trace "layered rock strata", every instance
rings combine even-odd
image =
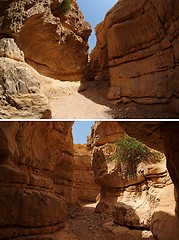
[[[123,103],[132,103],[151,105],[160,104],[160,111],[179,113],[178,104],[179,92],[178,94],[179,87],[178,83],[179,69],[179,35],[178,28],[179,22],[178,18],[179,14],[178,0],[149,0],[136,1],[122,0],[117,2],[115,6],[107,13],[103,22],[97,25],[96,30],[97,40],[97,44],[91,54],[91,60],[89,68],[89,78],[97,80],[109,80],[111,85],[107,97],[111,100],[117,99]]]
[[[101,146],[107,143],[112,143],[119,139],[123,138],[125,135],[126,134],[123,128],[115,121],[107,121],[109,122],[101,121],[97,121],[99,122],[95,122],[95,123],[92,127],[90,135],[88,137],[87,141],[87,145],[91,148],[93,148],[95,146]]]
[[[87,54],[88,46],[87,42],[91,31],[91,28],[87,22],[85,22],[82,14],[79,9],[75,0],[71,1],[70,11],[68,13],[63,7],[63,0],[37,0],[29,1],[31,0],[20,1],[22,0],[14,1],[11,0],[7,1],[1,1],[0,6],[0,37],[13,37],[21,50],[24,52],[26,62],[35,68],[40,73],[44,75],[62,80],[75,81],[81,81],[85,76],[88,57],[88,52]]]
[[[104,212],[109,213],[113,212],[114,218],[114,222],[121,225],[130,227],[150,229],[151,218],[153,213],[159,204],[161,192],[165,191],[165,186],[172,184],[167,172],[165,159],[161,159],[160,161],[153,159],[149,162],[143,162],[139,163],[136,167],[136,172],[131,171],[130,167],[126,169],[121,169],[121,166],[113,162],[109,161],[111,154],[111,152],[115,152],[115,145],[106,143],[104,146],[95,147],[93,151],[93,159],[92,163],[93,169],[95,176],[95,182],[101,186],[100,196],[100,200],[96,208],[96,212]]]
[[[137,122],[139,123],[133,122],[119,122],[120,127],[124,128],[124,129],[129,135],[134,137],[136,138],[150,147],[155,149],[161,152],[165,153],[167,161],[167,168],[174,184],[178,194],[179,194],[179,171],[178,160],[177,162],[178,157],[177,152],[178,154],[179,136],[179,123],[177,122]]]
[[[0,215],[0,239],[16,239],[20,240],[29,239],[54,239],[52,234],[64,226],[66,215],[66,202],[70,202],[73,195],[72,187],[73,145],[71,130],[72,123],[68,122],[0,122],[0,154],[1,158],[0,165],[0,204],[1,208]]]
[[[178,221],[178,172],[179,168],[177,163],[178,145],[179,135],[178,137],[179,124],[175,122],[168,123],[162,122],[116,122],[119,126],[120,132],[121,129],[131,136],[136,138],[151,147],[162,152],[166,155],[167,164],[165,164],[165,159],[156,162],[144,163],[140,163],[136,170],[136,178],[127,178],[124,182],[122,170],[109,160],[111,153],[115,152],[115,148],[111,141],[107,144],[108,138],[107,136],[105,144],[105,134],[103,135],[103,141],[101,145],[94,145],[93,148],[93,164],[92,164],[95,176],[95,181],[101,186],[100,199],[96,209],[97,212],[113,212],[113,218],[114,222],[106,225],[106,227],[114,233],[125,237],[125,234],[129,234],[129,228],[142,229],[144,228],[151,229],[153,234],[156,239],[174,240],[178,239],[179,234]],[[111,125],[107,122],[103,122],[102,124],[104,131]],[[95,132],[91,135],[94,139],[90,139],[90,142],[95,142]],[[113,141],[121,137],[114,137]],[[171,183],[170,176],[174,184]],[[169,171],[170,177],[169,176],[167,170]]]
[[[96,199],[100,191],[100,187],[94,181],[94,173],[92,170],[91,156],[91,152],[87,146],[79,144],[80,145],[74,145],[74,165],[73,180],[75,192],[75,202],[96,202]]]
[[[167,161],[167,168],[175,187],[175,194],[172,189],[168,190],[168,194],[166,194],[163,200],[159,205],[152,217],[151,228],[152,226],[152,231],[155,237],[160,240],[174,240],[179,238],[179,213],[178,209],[179,203],[179,174],[178,157],[179,135],[179,122],[146,122],[135,123],[137,122],[129,123],[120,122],[120,126],[124,128],[127,133],[143,142],[152,147],[165,153]],[[175,197],[175,201],[172,197],[173,193]],[[173,231],[170,230],[173,229]]]

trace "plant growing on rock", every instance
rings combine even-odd
[[[70,11],[71,7],[71,0],[63,0],[63,2],[61,4],[61,8],[64,14],[65,13],[66,14]]]
[[[118,140],[114,143],[116,148],[116,150],[107,161],[111,162],[115,161],[117,167],[119,168],[120,172],[124,174],[125,178],[131,178],[135,179],[136,177],[137,171],[137,167],[139,163],[144,162],[160,161],[161,157],[162,159],[162,154],[156,151],[152,150],[148,147],[134,138],[131,137],[127,135],[122,139]]]

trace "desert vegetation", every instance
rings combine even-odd
[[[65,13],[66,14],[70,11],[71,7],[71,0],[63,0],[62,5],[61,3],[61,8],[64,14]]]
[[[108,161],[111,162],[115,162],[117,167],[123,172],[125,173],[125,177],[128,178],[136,178],[137,168],[138,164],[142,162],[146,163],[160,161],[163,155],[159,152],[151,149],[144,144],[133,138],[127,135],[122,139],[117,140],[114,144],[116,149],[114,153],[109,157]]]

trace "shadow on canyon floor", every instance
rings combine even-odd
[[[96,103],[100,105],[104,105],[110,109],[106,111],[107,114],[112,116],[113,119],[115,119],[117,115],[117,107],[115,104],[115,103],[108,101],[106,97],[107,93],[107,92],[109,88],[110,87],[109,82],[105,81],[101,82],[95,81],[88,81],[90,82],[86,82],[85,85],[87,87],[86,90],[85,90],[79,93],[81,94],[86,98],[91,100],[91,101]]]
[[[162,105],[158,104],[146,105],[138,104],[134,102],[132,102],[129,104],[119,103],[119,101],[117,100],[111,101],[107,100],[106,96],[109,88],[110,87],[110,83],[106,81],[91,81],[86,83],[87,89],[81,92],[80,93],[87,98],[94,102],[98,104],[107,106],[110,110],[106,112],[114,118],[112,119],[177,119],[179,116],[175,114],[171,114],[166,111],[161,111],[161,109],[167,107],[167,106]]]
[[[80,82],[58,81],[44,76],[38,75],[41,83],[42,89],[49,100],[50,107],[52,111],[52,118],[57,119],[138,119],[145,118],[147,119],[176,118],[176,116],[170,116],[167,114],[161,114],[160,107],[155,107],[155,113],[150,109],[154,106],[145,106],[139,105],[132,103],[129,105],[127,104],[117,103],[117,101],[111,101],[107,100],[106,96],[109,88],[109,82],[105,81],[101,82],[95,81],[89,81],[84,84],[86,89],[80,92],[78,90],[80,86]]]
[[[66,228],[62,230],[59,236],[66,240],[79,240],[83,239],[88,240],[131,240],[154,240],[153,236],[152,236],[151,232],[140,229],[141,230],[135,229],[130,229],[126,227],[118,225],[112,222],[113,218],[112,215],[103,213],[101,214],[95,212],[95,208],[96,204],[87,204],[85,205],[70,205],[68,208],[68,213],[67,224]],[[136,220],[138,217],[136,215]],[[133,209],[133,213],[135,214]]]

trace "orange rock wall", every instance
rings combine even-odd
[[[72,123],[68,122],[1,122],[0,126],[0,200],[1,211],[0,212],[0,239],[13,239],[16,237],[25,239],[31,236],[31,239],[44,239],[44,234],[50,234],[57,231],[64,226],[66,215],[66,202],[72,201],[73,194],[72,181],[73,157],[73,143],[71,131]],[[49,237],[48,239],[54,239]]]
[[[107,96],[110,100],[117,99],[123,103],[134,103],[151,105],[154,104],[161,104],[160,109],[170,112],[179,113],[178,105],[179,89],[179,69],[178,65],[179,61],[179,34],[178,30],[179,22],[178,18],[179,12],[178,0],[143,0],[139,1],[131,0],[119,0],[116,4],[107,14],[103,22],[96,26],[97,44],[91,55],[91,60],[89,68],[89,74],[91,79],[100,80],[109,80],[111,86]]]
[[[95,183],[94,180],[94,172],[92,171],[91,152],[89,148],[85,145],[78,144],[80,145],[74,145],[74,166],[73,179],[75,195],[75,201],[78,202],[78,201],[85,202],[96,202],[96,199],[100,191],[100,186]]]
[[[127,133],[150,146],[165,153],[167,161],[167,168],[175,187],[175,195],[173,191],[172,192],[175,197],[175,203],[172,199],[171,193],[171,189],[166,193],[165,197],[156,210],[152,217],[151,228],[154,235],[157,239],[162,240],[169,239],[174,240],[179,238],[179,230],[178,226],[179,218],[179,171],[178,156],[179,149],[178,151],[179,141],[179,123],[177,122],[144,122],[132,122],[130,123],[120,122],[120,125],[124,128]],[[173,207],[170,202],[174,202],[175,206]],[[163,227],[165,224],[167,232]],[[172,231],[169,229],[175,229]]]
[[[91,31],[90,25],[86,22],[84,20],[83,16],[78,7],[76,0],[71,0],[71,10],[66,14],[62,11],[61,6],[62,0],[45,0],[47,1],[39,0],[11,1],[1,1],[0,6],[0,37],[14,37],[19,47],[24,53],[26,62],[35,68],[40,74],[62,80],[79,81],[85,78],[88,55],[87,51],[88,49],[88,45],[87,41]]]

